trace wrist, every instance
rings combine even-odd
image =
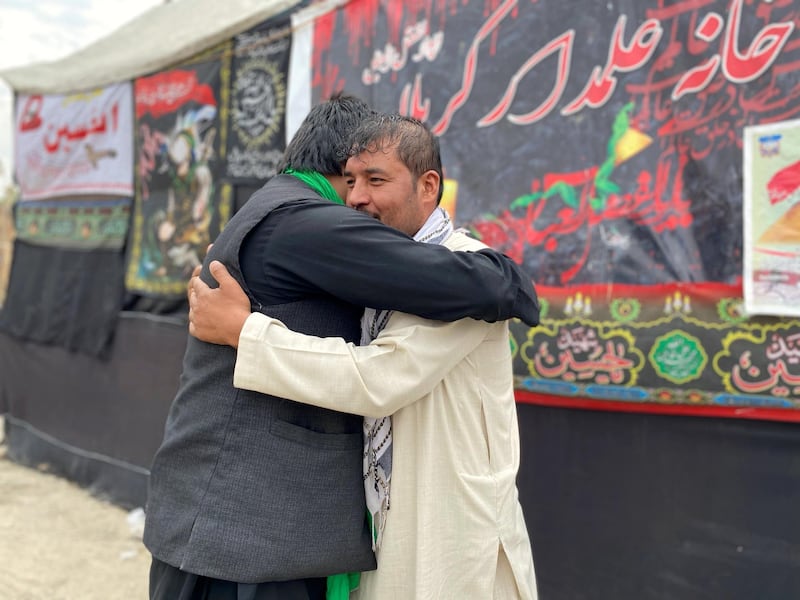
[[[233,326],[231,330],[231,335],[227,343],[234,348],[238,348],[240,336],[246,321],[251,313],[248,311],[239,311],[235,316]]]

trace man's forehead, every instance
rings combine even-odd
[[[371,150],[366,150],[350,157],[346,162],[344,172],[364,172],[368,173],[385,172],[391,169],[404,168],[405,166],[399,158],[396,152],[392,149]]]
[[[369,154],[381,154],[396,155],[399,145],[399,141],[391,137],[384,136],[373,139],[357,141],[351,149],[351,157]]]

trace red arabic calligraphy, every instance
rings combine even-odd
[[[762,379],[758,379],[752,378],[760,376],[760,371],[756,370],[743,368],[741,364],[734,366],[731,372],[731,380],[737,389],[747,393],[755,394],[759,393],[780,391],[780,384],[783,383],[794,388],[800,387],[800,376],[792,374],[783,360],[779,360],[772,364],[766,366],[767,376]],[[747,375],[751,376],[749,379]]]
[[[105,112],[99,115],[93,115],[87,123],[74,122],[57,127],[52,124],[48,126],[43,142],[46,151],[51,154],[58,152],[64,142],[77,142],[93,135],[104,134],[108,131],[115,131],[118,123],[118,106],[115,102],[110,108],[107,116]],[[65,145],[64,150],[69,151],[70,147]],[[107,125],[110,119],[111,125]]]
[[[581,326],[571,328],[562,327],[556,340],[557,352],[551,352],[549,342],[543,342],[537,345],[532,361],[534,369],[539,376],[550,379],[561,379],[567,381],[595,381],[602,384],[623,384],[627,373],[635,367],[635,361],[625,356],[625,344],[611,340],[600,341],[594,329]]]
[[[792,19],[766,24],[747,42],[740,39],[745,0],[732,0],[724,18],[719,12],[711,11],[701,17],[698,12],[709,4],[679,3],[647,10],[648,18],[638,25],[626,43],[627,14],[620,15],[611,34],[605,63],[593,67],[581,92],[563,105],[559,113],[566,117],[586,109],[604,106],[614,94],[618,81],[616,74],[636,71],[652,63],[652,72],[656,73],[673,64],[675,57],[685,49],[695,56],[712,49],[711,44],[718,40],[719,50],[695,66],[662,82],[650,81],[649,85],[661,85],[673,100],[708,89],[717,80],[739,85],[757,79],[773,66],[787,45],[796,24]],[[572,59],[577,41],[575,31],[570,29],[555,35],[529,54],[510,78],[495,104],[477,123],[480,128],[492,125],[503,119],[520,126],[536,123],[547,117],[560,103],[572,74]],[[473,36],[463,60],[460,85],[431,127],[436,135],[443,135],[447,131],[457,111],[469,101],[478,75],[478,52],[487,41],[493,45],[503,22],[520,14],[517,0],[490,3],[485,19]],[[385,5],[391,31],[387,51],[373,57],[368,79],[374,83],[377,71],[404,69],[409,46],[424,40],[420,23],[410,25],[401,33],[400,23],[405,9],[409,21],[426,5],[425,26],[430,27],[431,4],[390,2]],[[321,60],[332,42],[337,11],[330,11],[315,22],[314,71],[313,85],[323,87],[323,97],[344,87],[337,66]],[[378,0],[364,0],[346,4],[346,25],[350,39],[351,57],[357,61],[359,42],[371,47]],[[552,84],[546,99],[524,113],[508,114],[521,82],[529,77]],[[430,99],[425,96],[423,75],[417,75],[412,84],[406,84],[400,96],[399,111],[405,114],[429,116]],[[683,44],[675,39],[679,15],[690,12],[692,27],[690,36]],[[558,55],[553,77],[542,71],[551,55]],[[660,56],[654,56],[665,32],[671,30],[672,34]],[[440,47],[443,32],[426,30],[426,35]],[[761,4],[757,15],[765,21],[770,18],[772,8]]]
[[[566,206],[557,212],[555,218],[541,219],[546,203],[542,202],[529,205],[523,214],[507,209],[492,219],[479,221],[472,225],[484,243],[501,250],[521,264],[525,247],[542,248],[551,253],[557,250],[560,239],[573,235],[578,231],[588,232],[606,222],[625,217],[636,224],[646,226],[658,233],[688,227],[692,221],[688,202],[683,196],[679,175],[687,160],[685,155],[679,155],[677,166],[666,163],[659,165],[655,179],[646,171],[640,172],[639,187],[633,191],[609,195],[604,209],[598,212],[591,207],[590,200],[594,195],[593,185],[596,168],[567,173],[546,175],[541,186],[535,183],[534,187],[548,189],[560,182],[577,189],[579,201],[577,208]],[[571,257],[572,263],[559,274],[560,284],[570,283],[585,264],[589,254],[591,237],[587,236],[583,251],[579,256]]]

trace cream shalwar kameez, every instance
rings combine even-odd
[[[382,543],[377,555],[378,571],[364,573],[356,597],[365,600],[440,600],[537,599],[531,547],[515,482],[519,466],[519,439],[507,322],[491,323],[470,319],[444,323],[395,312],[379,336],[368,346],[355,346],[337,338],[316,338],[291,332],[280,322],[255,312],[249,317],[241,334],[233,385],[331,409],[374,417],[392,415],[394,443],[390,506]],[[474,250],[485,246],[456,231],[444,244],[452,250]]]

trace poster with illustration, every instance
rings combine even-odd
[[[135,81],[135,106],[137,125],[137,175],[132,236],[126,274],[126,288],[134,293],[179,297],[185,295],[185,286],[194,267],[200,264],[208,246],[230,215],[230,198],[220,186],[220,173],[225,145],[223,137],[220,92],[223,77],[228,75],[218,60],[181,67]]]
[[[749,314],[760,314],[800,316],[800,119],[766,125],[746,127],[744,131],[744,235],[745,241],[744,272],[745,308]]]

